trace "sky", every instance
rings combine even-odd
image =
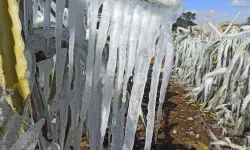
[[[243,23],[247,21],[247,17],[250,17],[250,0],[183,0],[184,8],[185,11],[189,11],[197,13],[195,22],[199,24],[203,19],[204,17],[204,22],[206,22],[214,20],[215,23],[228,22],[232,21],[235,16],[236,16],[238,12],[242,12],[237,19],[236,22],[241,23]]]

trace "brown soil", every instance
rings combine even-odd
[[[207,129],[217,122],[208,114],[201,113],[200,109],[193,105],[186,103],[189,102],[185,98],[186,91],[182,87],[174,85],[169,85],[168,91],[166,94],[166,98],[165,102],[163,106],[163,115],[161,120],[159,133],[157,138],[158,142],[156,143],[152,143],[152,150],[207,150],[211,149],[209,144],[210,140]],[[134,149],[136,150],[140,150],[144,148],[145,136],[145,127],[141,122],[138,126],[137,134]],[[217,128],[216,131],[212,131],[218,135],[221,133]]]
[[[199,107],[189,104],[187,99],[185,99],[186,92],[183,87],[176,85],[169,85],[168,90],[166,94],[166,98],[165,102],[163,106],[162,118],[160,124],[160,128],[159,133],[157,137],[157,143],[154,142],[155,137],[153,137],[151,150],[210,150],[211,148],[209,144],[211,141],[208,135],[208,128],[213,130],[216,135],[220,135],[221,131],[217,129],[210,127],[216,123],[216,122],[210,114],[205,114],[200,111]],[[134,147],[133,150],[143,150],[145,143],[145,133],[146,129],[144,125],[141,120],[138,125],[137,130]],[[143,100],[144,103],[147,103],[148,99],[148,92],[150,88],[148,84],[145,89],[145,92]],[[82,142],[82,147],[84,148],[88,147],[88,141],[85,137]],[[147,113],[147,106],[142,107],[145,114]]]

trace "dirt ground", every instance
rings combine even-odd
[[[216,123],[212,116],[200,112],[199,107],[186,103],[189,101],[185,97],[186,92],[182,87],[175,85],[169,85],[168,91],[166,94],[166,98],[165,102],[163,106],[163,113],[162,120],[160,124],[161,127],[159,133],[158,138],[157,136],[158,142],[156,143],[152,143],[152,150],[209,150],[210,148],[209,144],[211,139],[208,136],[208,127],[210,130],[212,125]],[[134,150],[140,150],[144,148],[145,136],[145,127],[141,122],[138,126]],[[214,132],[217,136],[221,133],[218,128]]]
[[[162,119],[160,125],[160,130],[157,139],[157,143],[153,141],[151,149],[154,150],[210,150],[211,148],[209,144],[211,141],[208,135],[208,128],[213,130],[216,135],[220,135],[221,131],[217,129],[210,127],[216,123],[216,122],[211,115],[202,113],[199,108],[199,107],[188,103],[188,99],[185,99],[186,92],[183,87],[177,85],[173,85],[169,84],[166,96],[165,102],[163,106]],[[133,150],[143,150],[145,143],[145,133],[146,129],[144,124],[140,120],[137,130],[134,147]],[[146,85],[143,101],[142,109],[145,115],[147,112],[148,94],[150,89],[149,85]],[[86,139],[83,138],[82,147],[88,147],[88,143]],[[158,106],[158,100],[157,102],[157,108]],[[152,138],[155,139],[155,137]]]

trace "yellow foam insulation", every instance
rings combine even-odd
[[[21,34],[21,28],[22,30],[21,23],[19,17],[19,8],[16,0],[0,0],[0,56],[1,54],[0,61],[0,87],[4,92],[6,99],[11,106],[14,112],[19,113],[17,114],[22,114],[24,104],[30,92],[28,80],[25,77],[25,73],[27,66],[27,62],[24,55],[24,43]]]

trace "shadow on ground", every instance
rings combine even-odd
[[[158,138],[158,142],[156,143],[152,143],[152,149],[159,150],[196,150],[196,148],[187,146],[188,145],[180,144],[173,144],[174,138],[171,134],[172,132],[178,124],[176,123],[171,123],[170,120],[170,112],[175,111],[175,109],[177,106],[177,104],[173,103],[170,101],[167,100],[172,98],[171,97],[177,96],[178,94],[174,92],[167,92],[166,94],[166,98],[165,102],[163,106],[163,119],[161,123],[161,127],[158,133],[159,133]]]
[[[165,102],[163,106],[162,119],[160,124],[160,128],[158,134],[157,143],[155,143],[155,137],[153,137],[151,149],[154,150],[196,150],[196,148],[188,146],[184,144],[174,144],[174,138],[172,135],[172,133],[175,128],[178,124],[179,123],[171,123],[170,118],[171,112],[177,111],[175,109],[177,106],[177,104],[172,102],[173,101],[169,101],[170,99],[179,95],[179,93],[178,93],[170,91],[166,93],[166,98]],[[136,138],[135,139],[134,150],[140,150],[144,149],[145,141],[145,127],[142,123],[138,125]],[[144,93],[144,95],[142,107],[143,112],[146,117],[147,111],[147,106],[149,98],[148,99],[150,89],[150,85],[148,84],[147,83]],[[158,94],[157,99],[156,112],[158,107],[159,101],[158,102],[159,96],[159,92]],[[156,124],[156,119],[155,121],[155,126]]]

